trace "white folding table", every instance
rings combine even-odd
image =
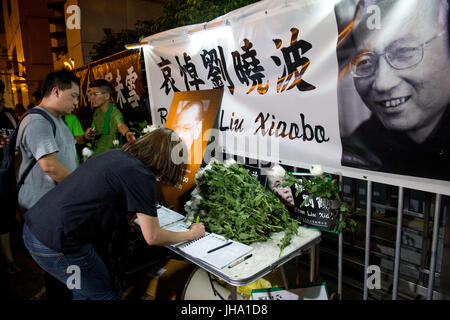
[[[252,283],[276,269],[283,266],[287,262],[307,250],[314,250],[316,245],[321,241],[321,232],[317,230],[299,226],[297,235],[293,235],[291,242],[280,254],[280,250],[277,245],[284,236],[284,232],[274,233],[268,241],[260,242],[256,242],[249,244],[254,248],[250,258],[230,268],[226,266],[221,269],[216,268],[198,259],[191,256],[180,250],[179,246],[168,246],[166,247],[174,252],[210,273],[218,277],[227,283],[231,285],[231,292],[233,300],[237,298],[237,286],[244,286]],[[179,227],[188,227],[188,223],[184,221],[179,221],[163,227],[173,229]],[[315,270],[315,259],[311,259],[311,270]],[[283,280],[287,286],[284,270],[282,269]]]

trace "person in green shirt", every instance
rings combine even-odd
[[[64,117],[65,122],[69,128],[77,143],[78,144],[84,144],[84,131],[80,122],[76,116],[76,115],[72,114],[69,114]]]
[[[75,140],[77,145],[83,145],[85,142],[84,137],[84,133],[85,133],[79,120],[74,114],[69,114],[64,117],[65,122],[70,130]],[[78,165],[80,162],[80,157],[79,159],[78,148],[77,151],[77,159]]]
[[[121,140],[117,138],[119,134],[126,138],[127,142],[135,139],[135,133],[130,131],[128,127],[124,122],[123,116],[120,110],[116,107],[112,101],[112,96],[113,90],[109,82],[104,79],[97,79],[91,86],[89,101],[90,101],[93,108],[96,108],[93,118],[92,126],[86,130],[84,137],[89,140],[94,139],[94,155],[95,155],[121,146],[117,142]]]

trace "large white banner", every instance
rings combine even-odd
[[[326,0],[283,1],[267,0],[240,9],[207,23],[173,29],[144,39],[152,44],[144,49],[152,117],[156,124],[165,124],[174,92],[210,89],[221,87],[225,89],[219,116],[218,127],[220,134],[218,138],[220,145],[227,153],[305,168],[313,164],[321,164],[327,172],[368,180],[450,195],[450,177],[443,174],[437,178],[426,173],[416,176],[415,172],[397,172],[395,168],[382,167],[377,156],[370,156],[376,161],[366,161],[363,154],[358,154],[350,147],[343,152],[343,141],[354,133],[372,114],[362,100],[360,92],[355,89],[355,77],[350,71],[350,61],[355,55],[347,41],[348,26],[354,26],[353,19],[357,1],[347,0],[337,2]],[[389,107],[408,99],[390,97]],[[365,11],[376,19],[377,11]]]

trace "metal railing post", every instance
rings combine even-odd
[[[433,295],[434,283],[436,263],[437,250],[439,231],[439,221],[441,202],[441,194],[436,194],[435,206],[434,217],[434,222],[433,233],[431,253],[429,278],[427,299],[432,301]]]
[[[398,287],[399,269],[400,262],[401,256],[401,245],[402,223],[403,206],[404,198],[404,191],[403,187],[399,187],[399,191],[397,217],[397,228],[396,241],[395,256],[394,273],[393,286],[392,299],[397,300]]]
[[[368,296],[368,292],[367,283],[368,276],[367,271],[369,266],[370,254],[370,243],[371,221],[372,199],[372,182],[368,180],[367,184],[367,188],[366,219],[366,230],[365,253],[365,258],[364,281],[364,289],[363,300],[367,300]]]
[[[338,299],[341,300],[342,298],[342,278],[343,270],[342,266],[343,256],[343,230],[339,233],[338,240]],[[344,189],[343,191],[343,185],[344,181],[343,180],[343,176],[339,176],[339,188],[343,196]],[[339,219],[342,220],[343,218],[343,214],[339,214]]]

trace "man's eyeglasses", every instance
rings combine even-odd
[[[385,52],[380,54],[366,51],[361,53],[352,60],[351,65],[351,72],[354,78],[367,77],[373,75],[378,65],[379,57],[385,56],[386,60],[391,67],[397,70],[404,70],[415,66],[422,62],[424,53],[424,47],[432,41],[444,34],[447,31],[442,31],[426,42],[421,44],[416,41],[404,40],[400,40],[396,41],[386,48]]]
[[[91,92],[87,95],[94,96],[96,96],[101,95],[106,93],[104,92]]]

